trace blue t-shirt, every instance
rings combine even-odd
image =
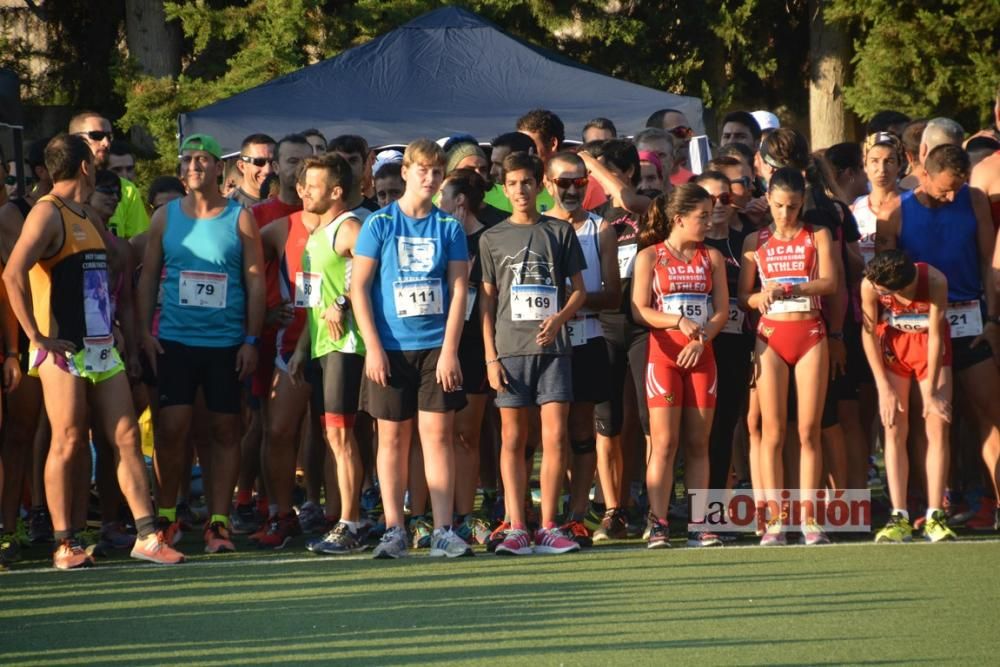
[[[375,325],[384,349],[398,351],[440,348],[443,343],[450,300],[447,276],[449,261],[468,261],[466,237],[461,222],[436,207],[425,218],[415,219],[403,214],[397,203],[393,203],[375,212],[365,220],[357,239],[354,254],[378,260],[379,265],[372,282],[371,295]]]

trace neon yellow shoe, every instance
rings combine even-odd
[[[908,519],[901,514],[893,513],[890,517],[886,525],[876,534],[875,543],[904,543],[911,542],[913,529]]]
[[[930,520],[926,521],[923,531],[925,540],[934,543],[946,540],[957,540],[957,535],[947,526],[945,513],[941,510],[934,512]]]

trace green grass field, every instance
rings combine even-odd
[[[381,562],[362,556],[341,559],[315,557],[298,548],[272,554],[249,550],[210,558],[196,554],[197,540],[184,541],[191,562],[171,569],[116,559],[85,571],[55,572],[42,557],[0,577],[0,665],[152,664],[364,664],[397,665],[451,664],[630,665],[695,664],[703,665],[884,664],[996,664],[1000,644],[996,626],[1000,616],[1000,541],[969,540],[950,544],[886,546],[860,543],[819,547],[689,549],[649,552],[636,542],[596,547],[578,555],[505,559],[485,554],[444,562],[418,554],[405,561]]]

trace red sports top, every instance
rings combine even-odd
[[[680,314],[704,327],[711,313],[712,271],[710,255],[704,244],[698,244],[694,255],[689,262],[679,258],[662,242],[654,246],[656,252],[652,289],[656,307],[664,313]],[[653,330],[652,335],[669,337],[680,343],[687,341],[687,337],[678,330]]]
[[[308,306],[298,286],[304,284],[301,278],[302,266],[302,258],[310,233],[302,221],[302,211],[288,215],[288,231],[283,256],[280,261],[280,283],[281,297],[294,305],[293,318],[289,325],[278,332],[278,352],[284,355],[292,354],[306,325]]]
[[[757,245],[755,252],[759,275],[762,282],[777,282],[783,284],[803,283],[815,279],[818,274],[818,262],[812,225],[803,224],[793,239],[785,240],[775,237],[769,225],[758,232]],[[801,297],[793,300],[785,300],[784,303],[791,301],[803,303],[799,299],[807,300],[811,309],[820,309],[820,301],[819,297]],[[771,312],[791,312],[790,308],[772,306]]]

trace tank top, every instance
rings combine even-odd
[[[479,256],[479,240],[488,227],[484,227],[471,234],[467,234],[467,246],[469,261],[468,295],[466,304],[465,321],[462,332],[460,346],[465,349],[478,351],[484,347],[481,328],[481,322],[478,316],[478,301],[480,293],[482,280],[482,266]]]
[[[631,285],[634,262],[638,249],[638,223],[631,213],[624,209],[608,206],[603,211],[603,218],[612,228],[616,236],[617,248],[617,262],[621,281],[622,293],[621,303],[617,311],[602,311],[600,318],[610,325],[617,325],[624,321],[636,328],[631,311]]]
[[[875,256],[875,240],[877,217],[870,207],[870,195],[862,195],[855,200],[851,207],[861,235],[859,246],[865,265]]]
[[[729,296],[729,316],[721,333],[732,334],[740,334],[745,333],[744,325],[747,314],[739,307],[737,298],[740,267],[740,258],[737,254],[742,248],[748,227],[744,226],[743,230],[739,232],[730,229],[728,237],[723,239],[706,238],[704,242],[706,246],[716,248],[724,258]]]
[[[344,335],[338,339],[332,338],[326,323],[322,318],[323,313],[339,296],[349,294],[352,259],[343,257],[336,252],[334,246],[337,233],[343,221],[356,216],[352,211],[346,211],[336,218],[329,224],[314,230],[307,240],[301,259],[301,271],[304,277],[312,286],[309,291],[310,299],[307,315],[312,358],[317,358],[332,352],[364,354],[364,345],[351,310],[346,313]]]
[[[574,229],[584,255],[586,266],[582,273],[585,291],[589,293],[600,291],[603,285],[599,241],[599,228],[604,219],[593,213],[588,213],[586,218],[579,228]],[[587,308],[580,308],[571,321],[567,325],[570,335],[571,342],[574,346],[586,343],[590,339],[602,336],[602,329],[599,322],[596,318],[597,312]]]
[[[930,303],[928,265],[922,262],[917,262],[917,286],[913,300],[908,304],[903,304],[890,294],[879,296],[879,302],[882,309],[881,320],[893,328],[907,333],[924,332],[928,330],[928,315],[930,311]]]
[[[314,286],[302,271],[302,258],[310,233],[302,221],[302,211],[289,214],[287,221],[288,230],[283,255],[279,261],[279,290],[282,300],[293,304],[293,320],[286,326],[277,332],[277,350],[284,355],[292,354],[306,325],[308,309],[312,300],[311,290]]]
[[[757,245],[755,252],[759,276],[762,284],[766,282],[776,282],[780,284],[799,284],[809,282],[818,276],[818,262],[812,226],[804,223],[792,240],[783,240],[773,235],[769,225],[758,232]],[[769,309],[768,314],[796,312],[806,312],[820,309],[820,299],[814,296],[804,297],[780,300],[773,303]]]
[[[924,262],[940,270],[947,277],[949,302],[979,301],[983,293],[977,237],[977,220],[972,206],[969,185],[964,185],[957,193],[954,201],[946,205],[930,209],[920,202],[912,190],[901,195],[901,225],[898,245],[916,262]]]
[[[704,244],[698,244],[695,254],[690,261],[685,261],[674,255],[664,242],[655,244],[655,259],[652,286],[654,304],[661,312],[681,315],[704,327],[711,314],[712,269],[710,256]],[[651,332],[655,336],[667,335],[671,337],[680,332],[674,331],[655,330]]]
[[[63,227],[63,241],[58,251],[52,256],[41,258],[29,271],[33,313],[40,333],[44,336],[55,337],[72,342],[79,349],[113,346],[112,326],[113,320],[106,247],[99,231],[88,218],[73,211],[57,196],[47,194],[38,201],[53,203],[59,211]]]
[[[216,217],[196,219],[189,217],[180,205],[184,198],[169,201],[163,238],[163,260],[166,271],[158,335],[164,339],[196,347],[229,347],[242,344],[245,334],[246,298],[243,280],[243,253],[239,230],[239,218],[242,207],[236,200],[227,200],[226,206]]]

